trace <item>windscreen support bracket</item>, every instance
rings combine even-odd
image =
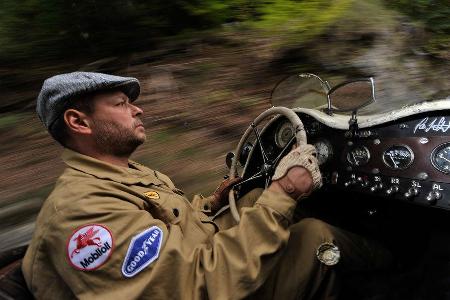
[[[352,113],[351,117],[349,121],[349,133],[351,138],[356,137],[357,135],[358,128],[357,117],[357,110],[353,110]]]

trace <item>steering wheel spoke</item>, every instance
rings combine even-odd
[[[274,163],[274,165],[277,165],[280,159],[287,154],[288,150],[291,146],[291,144],[294,140],[295,138],[295,134],[289,141],[286,145],[281,151],[279,155],[275,158]]]
[[[269,159],[268,158],[267,154],[265,153],[261,138],[255,124],[253,122],[251,125],[255,134],[257,141],[258,145],[259,144],[262,155],[263,161],[265,163],[267,163]]]
[[[233,188],[234,188],[241,185],[249,182],[253,180],[258,179],[262,177],[264,177],[264,173],[265,172],[261,171],[244,180],[234,185]]]

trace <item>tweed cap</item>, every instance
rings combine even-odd
[[[140,85],[138,79],[131,77],[123,77],[100,73],[86,72],[75,72],[71,73],[61,74],[49,78],[45,80],[37,99],[37,105],[36,110],[40,119],[49,130],[55,121],[66,109],[71,100],[77,97],[88,93],[116,88],[120,89],[132,101],[136,100],[140,93]]]

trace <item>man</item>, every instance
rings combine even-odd
[[[307,219],[292,225],[293,212],[297,201],[321,186],[321,179],[313,146],[307,145],[295,149],[285,157],[277,168],[271,185],[264,191],[254,190],[241,199],[241,222],[237,225],[232,225],[227,214],[214,218],[215,212],[227,203],[227,194],[233,182],[225,181],[210,198],[195,197],[191,204],[167,176],[129,160],[130,155],[146,138],[141,116],[143,111],[133,103],[139,95],[140,87],[137,79],[97,73],[76,72],[54,76],[45,81],[37,101],[38,115],[52,136],[65,147],[62,157],[67,167],[43,206],[36,223],[36,230],[21,267],[28,286],[37,299],[101,298],[132,299],[234,299],[251,298],[310,299],[315,296],[330,299],[336,296],[336,269],[339,265],[380,267],[383,263],[367,257],[375,256],[372,243],[313,219]]]

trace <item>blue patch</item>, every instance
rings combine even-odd
[[[129,278],[134,276],[145,268],[158,258],[161,246],[163,239],[163,232],[158,226],[153,226],[132,238],[131,242],[126,255],[124,262],[122,266],[122,273],[124,276]]]

